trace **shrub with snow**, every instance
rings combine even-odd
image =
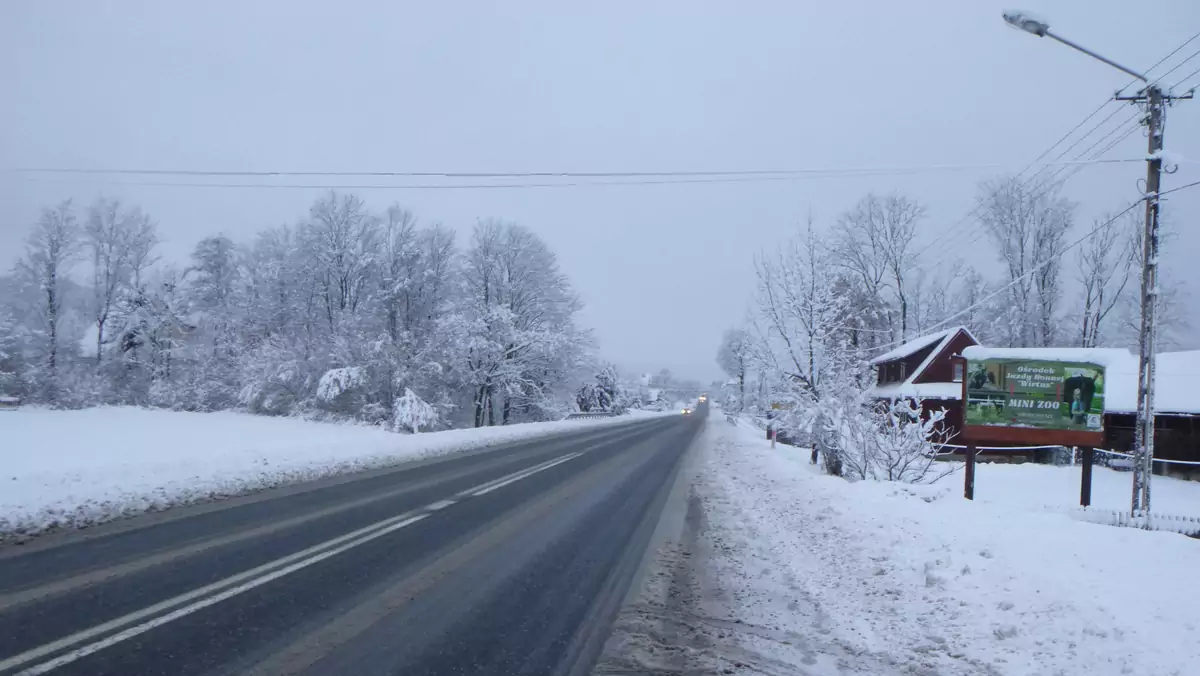
[[[936,456],[941,447],[936,441],[944,429],[945,411],[934,411],[926,420],[922,420],[920,406],[910,400],[902,399],[875,406],[856,397],[851,406],[832,407],[822,421],[822,438],[826,446],[826,453],[836,458],[843,477],[855,480],[866,479],[915,483],[935,481],[953,471],[955,465],[936,463]]]
[[[325,372],[320,379],[315,396],[322,405],[330,410],[342,412],[349,412],[357,408],[357,400],[361,398],[361,392],[367,381],[367,375],[364,369],[360,367],[333,368]]]
[[[398,431],[402,429],[410,431],[415,434],[423,427],[427,428],[437,424],[439,418],[436,409],[416,395],[411,389],[406,388],[403,396],[396,400],[393,413],[393,427]]]

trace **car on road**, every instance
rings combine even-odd
[[[692,409],[690,408],[683,408],[682,410],[682,414],[686,415],[690,415],[692,413]]]

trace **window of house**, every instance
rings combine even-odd
[[[964,364],[955,362],[953,366],[953,382],[962,382],[964,375]]]
[[[899,376],[896,380],[904,380],[906,376],[906,365],[903,361],[899,365]]]

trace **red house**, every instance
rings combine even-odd
[[[980,344],[967,328],[961,326],[916,338],[871,360],[870,364],[876,369],[877,379],[871,391],[873,397],[883,400],[909,399],[919,402],[924,415],[935,410],[946,410],[947,433],[956,434],[962,427],[962,364],[953,360],[967,347]]]

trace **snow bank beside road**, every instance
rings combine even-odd
[[[395,464],[399,462],[595,426],[619,424],[639,418],[629,416],[594,420],[536,423],[409,435],[396,434],[375,428],[233,413],[193,413],[120,407],[62,411],[32,408],[0,413],[0,538],[15,533],[36,533],[59,527],[78,527],[166,507],[244,493],[286,483]]]
[[[821,475],[808,462],[807,453],[781,445],[774,450],[756,433],[710,417],[709,435],[694,488],[708,526],[700,537],[701,564],[692,563],[706,589],[695,612],[705,639],[694,643],[713,669],[738,671],[737,661],[763,673],[829,673],[897,674],[1057,674],[1061,676],[1123,674],[1192,674],[1200,662],[1200,615],[1190,589],[1200,565],[1200,543],[1184,536],[1080,523],[1064,515],[964,500],[948,489],[869,482],[851,483]]]
[[[981,463],[976,465],[975,501],[1033,511],[1051,509],[1071,509],[1078,508],[1082,467],[1054,466],[1029,463],[1014,465],[995,463]],[[1155,514],[1200,517],[1200,482],[1155,475],[1152,480],[1152,505]],[[1092,507],[1097,509],[1128,510],[1130,506],[1132,483],[1131,472],[1121,472],[1097,465],[1093,471]],[[961,491],[961,475],[958,480],[946,479],[955,483],[954,490]]]

